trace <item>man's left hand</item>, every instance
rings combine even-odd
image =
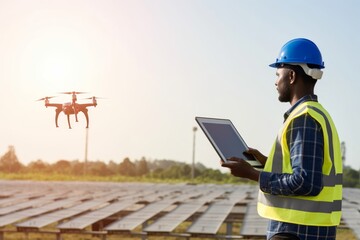
[[[240,158],[234,157],[230,157],[227,162],[222,161],[222,162],[221,166],[229,168],[231,170],[231,174],[238,177],[247,178],[256,181],[258,181],[259,176],[260,172],[255,169],[246,161]]]

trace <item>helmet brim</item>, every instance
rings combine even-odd
[[[270,66],[268,67],[277,68],[282,67],[280,66],[284,64],[295,65],[300,65],[304,63],[288,62],[276,62],[268,65]],[[312,68],[322,69],[326,67],[323,65],[314,64],[308,63],[312,65]]]

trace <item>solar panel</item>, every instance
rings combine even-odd
[[[49,234],[56,234],[58,238],[63,234],[98,234],[102,236],[115,234],[120,238],[127,235],[144,237],[156,234],[170,236],[226,239],[227,238],[264,238],[266,233],[267,220],[257,215],[256,206],[258,186],[254,185],[230,185],[202,184],[175,184],[95,182],[43,182],[21,181],[6,181],[0,180],[0,240],[4,235],[4,231],[15,228],[19,232],[37,232]],[[360,239],[360,190],[344,188],[343,213],[342,220],[343,226],[352,229],[355,236]],[[242,222],[241,229],[232,234],[228,234],[232,224]],[[219,231],[220,226],[226,224],[226,235]],[[181,224],[189,227],[184,227],[178,228]]]
[[[342,203],[342,219],[350,229],[352,229],[353,233],[358,237],[356,238],[360,239],[360,189],[346,188],[343,191],[343,193],[344,199]]]
[[[42,215],[38,217],[33,218],[20,223],[16,224],[17,228],[21,229],[28,228],[41,228],[50,224],[53,223],[66,219],[84,212],[96,207],[104,203],[100,201],[96,200],[91,200],[79,204],[69,208],[57,211]]]
[[[201,198],[195,200],[190,202],[180,204],[176,209],[157,220],[153,223],[144,229],[142,229],[146,232],[159,232],[157,233],[166,232],[171,232],[179,225],[190,217],[197,211],[206,203],[219,196],[225,192],[225,190],[219,190],[212,192],[204,192]]]
[[[263,236],[266,234],[267,228],[268,220],[259,216],[257,212],[257,208],[256,201],[255,199],[253,202],[248,204],[246,215],[245,215],[243,223],[240,230],[240,234],[244,236]]]
[[[227,217],[231,212],[235,204],[245,199],[246,195],[246,188],[235,188],[230,192],[226,195],[226,199],[212,203],[206,211],[196,220],[193,223],[187,230],[188,233],[197,234],[216,234],[223,223]]]
[[[113,203],[106,206],[95,211],[90,212],[71,220],[64,223],[58,225],[57,228],[64,231],[67,230],[81,230],[94,223],[111,216],[128,207],[134,204],[134,202],[130,200],[126,200],[128,201],[122,201]]]

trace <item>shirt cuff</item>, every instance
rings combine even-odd
[[[271,174],[270,172],[261,172],[259,178],[259,186],[262,191],[268,193],[270,193],[271,189],[271,187],[269,185]]]

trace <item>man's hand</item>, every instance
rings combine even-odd
[[[231,170],[231,174],[238,177],[247,178],[251,180],[258,181],[260,172],[252,167],[249,163],[242,159],[235,157],[233,157],[227,160],[230,160],[227,162],[222,161],[222,162],[221,166],[229,168]]]
[[[246,152],[250,154],[252,154],[264,167],[265,165],[267,159],[268,158],[261,153],[261,152],[256,149],[252,148],[248,148],[250,149]]]

